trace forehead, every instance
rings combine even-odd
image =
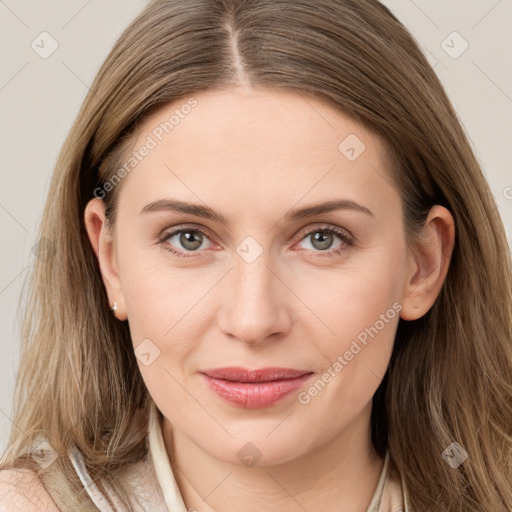
[[[134,146],[135,151],[145,146],[149,148],[126,178],[124,185],[133,202],[147,202],[155,199],[155,194],[181,195],[182,199],[199,199],[238,202],[242,206],[257,198],[265,199],[269,207],[281,200],[292,203],[307,195],[310,200],[325,198],[326,194],[351,195],[377,200],[383,191],[383,182],[389,189],[391,184],[385,162],[385,147],[378,138],[352,119],[336,111],[326,104],[292,92],[260,90],[208,90],[164,106],[147,118],[139,128]]]
[[[148,135],[152,135],[158,144],[179,144],[182,150],[202,148],[194,156],[204,155],[216,150],[220,143],[224,147],[232,141],[237,142],[223,158],[240,155],[256,154],[262,149],[271,156],[294,157],[286,151],[292,149],[297,156],[338,156],[340,137],[352,134],[354,142],[358,138],[368,144],[378,144],[374,137],[358,123],[324,103],[296,93],[281,91],[235,89],[206,91],[193,95],[194,106],[190,97],[162,107],[145,121],[138,130],[139,144]]]

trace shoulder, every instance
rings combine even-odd
[[[0,471],[0,512],[60,512],[57,507],[35,472],[28,469],[5,469]]]

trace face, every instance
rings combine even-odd
[[[262,463],[275,464],[307,453],[352,431],[368,431],[372,397],[384,376],[390,358],[411,265],[406,247],[401,200],[384,162],[384,146],[361,126],[322,103],[291,93],[237,90],[197,93],[192,108],[182,108],[186,100],[167,106],[143,122],[133,148],[150,147],[135,168],[122,179],[113,242],[112,272],[105,281],[112,302],[116,300],[128,321],[138,364],[148,390],[165,417],[165,428],[178,432],[205,451],[222,460],[240,464],[240,450],[250,442],[257,448]],[[296,369],[297,373],[262,372],[216,374],[212,370],[228,367],[249,370],[275,368]],[[327,203],[337,203],[334,207],[312,208]],[[175,113],[172,129],[165,124]],[[259,378],[265,382],[239,382]]]

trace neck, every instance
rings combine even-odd
[[[234,510],[242,510],[249,512],[269,511],[292,512],[299,510],[321,510],[325,512],[358,512],[366,511],[377,486],[384,462],[374,450],[371,442],[370,421],[371,406],[366,408],[349,426],[329,441],[287,461],[261,466],[257,464],[251,467],[226,462],[210,455],[182,432],[173,429],[169,422],[164,418],[163,433],[166,450],[171,461],[174,475],[187,509],[199,512],[228,512]]]

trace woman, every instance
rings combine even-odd
[[[510,259],[503,226],[487,183],[443,88],[410,34],[384,6],[373,0],[270,1],[154,0],[125,31],[99,71],[57,162],[39,234],[56,254],[50,262],[36,261],[28,304],[11,437],[2,461],[0,510],[191,510],[466,511],[491,512],[512,510],[511,436],[512,332]]]

